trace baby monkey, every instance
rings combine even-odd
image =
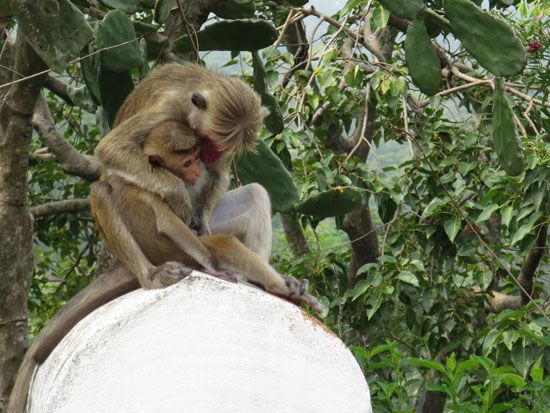
[[[309,304],[317,311],[321,311],[321,306],[315,298],[306,292],[307,282],[297,280],[292,277],[283,277],[259,256],[245,246],[233,235],[219,234],[197,236],[160,195],[127,181],[114,172],[105,176],[104,181],[96,184],[92,190],[92,209],[103,239],[124,266],[137,276],[144,273],[154,274],[151,268],[179,263],[189,268],[203,271],[219,277],[231,280],[238,276],[262,287],[267,291],[295,302]],[[200,160],[199,146],[192,130],[183,123],[168,121],[152,129],[144,141],[143,149],[151,168],[164,168],[192,187],[199,183],[203,166]],[[145,288],[154,288],[158,285],[151,285],[155,280],[147,279]]]

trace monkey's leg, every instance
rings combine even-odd
[[[215,206],[209,222],[210,229],[213,234],[231,234],[236,236],[244,245],[257,254],[267,263],[271,254],[272,235],[271,216],[271,204],[266,190],[261,185],[253,183],[227,192]]]
[[[118,259],[130,272],[136,276],[142,288],[148,289],[155,288],[163,288],[173,284],[188,276],[191,270],[180,263],[174,262],[166,262],[157,267],[150,263],[128,229],[114,205],[111,194],[112,188],[107,182],[99,181],[92,186],[90,197],[93,215],[103,239]],[[136,199],[136,203],[140,200]]]
[[[300,281],[288,276],[282,276],[259,256],[245,246],[234,236],[217,234],[217,235],[202,236],[200,239],[212,254],[217,267],[223,270],[233,271],[242,275],[252,282],[259,283],[264,286],[267,291],[273,294],[287,299],[297,304],[309,304],[318,312],[322,312],[322,307],[314,296],[307,293],[307,280]]]
[[[19,369],[14,386],[10,396],[7,412],[12,413],[22,413],[25,408],[30,382],[36,365],[42,363],[49,355],[57,345],[73,327],[77,323],[87,315],[102,305],[122,295],[139,288],[138,280],[119,264],[109,271],[96,278],[85,288],[71,299],[48,323],[40,332],[27,352]]]

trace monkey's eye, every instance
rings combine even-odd
[[[185,162],[183,165],[184,168],[189,168],[192,164],[193,163],[190,159],[189,161]]]
[[[191,100],[194,106],[201,110],[206,110],[207,106],[207,102],[206,99],[201,93],[197,92],[193,92],[191,98]]]

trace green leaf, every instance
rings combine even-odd
[[[499,205],[494,205],[494,204],[488,206],[484,208],[478,217],[476,221],[478,223],[484,222],[484,221],[488,220],[493,213],[494,212],[499,209]]]
[[[444,229],[450,241],[453,242],[461,228],[461,220],[459,217],[455,217],[444,222]]]
[[[456,368],[455,374],[456,376],[460,376],[466,371],[467,371],[471,370],[475,368],[479,365],[479,361],[476,359],[469,359],[467,360],[459,363]]]
[[[134,14],[138,9],[139,0],[99,0],[104,4],[112,8],[117,9],[128,14]]]
[[[434,198],[428,205],[424,211],[422,215],[423,218],[429,217],[429,216],[433,215],[441,210],[447,203],[448,202],[439,198]]]
[[[400,280],[404,282],[412,285],[416,287],[419,287],[419,283],[417,277],[412,273],[408,271],[403,271],[399,273],[398,278]]]
[[[533,224],[528,223],[523,225],[516,231],[516,232],[513,237],[510,245],[514,245],[516,243],[520,241],[527,235],[531,232],[533,228]]]
[[[517,348],[512,351],[511,360],[512,358],[512,363],[517,370],[523,377],[527,377],[530,368],[533,363],[533,352],[531,348],[523,346]]]
[[[255,19],[244,19],[240,20],[224,20],[210,25],[197,33],[198,44],[199,50],[247,50],[249,51],[262,49],[274,43],[277,38],[277,33],[274,27],[270,23],[265,20]],[[187,36],[182,36],[174,41],[172,48],[176,53],[184,53],[192,51],[193,47],[191,42]]]
[[[513,210],[512,206],[508,206],[504,208],[501,213],[502,223],[504,226],[509,227],[509,223],[510,224],[513,212]]]
[[[527,61],[525,50],[508,23],[494,17],[490,14],[482,10],[470,0],[447,0],[445,7],[445,15],[449,20],[452,27],[452,33],[461,41],[464,46],[482,66],[497,76],[515,76],[523,70]]]
[[[268,108],[270,112],[264,121],[266,126],[271,133],[278,134],[282,132],[284,128],[284,123],[281,109],[275,97],[269,91],[267,84],[267,75],[262,61],[257,51],[252,51],[253,67],[253,79],[254,89],[260,94],[262,101],[262,105]]]
[[[363,198],[362,191],[354,187],[336,187],[312,196],[295,206],[294,210],[302,214],[323,218],[335,216],[341,216],[362,206],[362,202]]]
[[[396,16],[405,19],[411,20],[417,17],[422,11],[425,7],[422,0],[379,0],[379,3],[386,9]]]
[[[173,8],[177,7],[177,0],[157,0],[155,4],[154,13],[154,20],[159,23],[164,23],[166,20],[170,12]]]
[[[542,366],[542,357],[541,355],[531,369],[531,371],[530,375],[534,382],[542,383],[544,379],[544,370]]]
[[[100,66],[98,81],[102,104],[103,108],[107,115],[109,126],[112,126],[117,112],[119,108],[133,89],[133,82],[130,72],[113,72]]]
[[[513,347],[513,345],[519,337],[519,334],[514,330],[508,330],[503,332],[503,341],[507,348],[511,351]]]
[[[373,15],[371,21],[371,25],[374,25],[373,29],[382,29],[386,27],[389,20],[390,14],[384,9],[380,7],[376,7],[373,11]]]
[[[504,92],[504,85],[502,79],[496,77],[495,82],[495,87],[493,95],[493,137],[495,149],[499,160],[505,171],[510,175],[515,176],[521,173],[523,169],[523,157],[522,152],[516,137],[516,131],[514,119],[514,113],[511,105]]]
[[[141,49],[137,41],[134,27],[131,21],[126,14],[119,10],[113,10],[107,14],[99,28],[97,39],[99,48],[111,48],[101,52],[101,62],[105,69],[115,72],[125,72],[144,64],[144,60]]]
[[[404,45],[406,62],[410,75],[414,82],[422,92],[430,96],[435,94],[439,91],[441,82],[441,71],[439,59],[428,35],[425,23],[423,19],[419,19],[411,22],[407,29],[405,43]]]
[[[456,357],[454,353],[453,353],[448,357],[446,357],[446,365],[447,369],[451,372],[455,372],[454,371],[456,367]]]
[[[292,177],[281,161],[262,140],[260,141],[257,148],[257,153],[242,153],[237,156],[237,174],[241,182],[245,184],[256,182],[262,185],[267,191],[270,197],[273,209],[279,212],[285,212],[289,211],[298,199],[298,193]]]
[[[375,268],[377,269],[378,268],[378,264],[376,263],[368,263],[363,265],[357,270],[356,275],[359,275],[369,271],[370,269]]]
[[[80,60],[81,69],[85,83],[92,98],[95,104],[101,105],[101,97],[99,89],[98,79],[100,62],[100,58],[99,54],[92,54],[92,55]],[[87,48],[84,49],[83,54],[88,55],[95,51],[92,43],[90,43]]]
[[[493,329],[489,331],[489,332],[485,337],[483,342],[482,351],[485,356],[487,356],[491,351],[495,344],[498,337],[499,337],[500,333],[497,329]]]
[[[497,381],[501,382],[508,385],[516,387],[524,387],[526,384],[525,380],[520,376],[516,374],[510,373],[505,373],[499,375],[495,377]]]
[[[369,281],[365,280],[360,280],[355,286],[353,290],[352,301],[355,301],[358,297],[362,295],[366,292],[370,285]]]
[[[94,36],[93,32],[81,11],[68,0],[58,0],[54,1],[42,0],[30,0],[20,2],[16,9],[17,25],[37,54],[45,61],[48,66],[58,73],[62,73],[69,62],[77,58],[83,48]]]
[[[233,19],[250,18],[254,16],[255,8],[253,1],[231,0],[225,0],[215,8],[212,10],[214,14],[224,19]]]
[[[409,364],[415,366],[427,368],[435,370],[445,375],[446,377],[447,373],[447,372],[445,368],[440,362],[432,360],[427,360],[416,358],[409,358],[405,360]]]
[[[379,309],[382,302],[382,296],[378,294],[379,295],[374,295],[370,297],[366,304],[368,308],[367,313],[367,318],[369,321],[378,310]]]

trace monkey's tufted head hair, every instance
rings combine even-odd
[[[221,150],[226,151],[255,150],[258,135],[265,113],[261,106],[261,99],[250,87],[239,79],[228,77],[222,77],[210,95],[207,110],[210,115],[208,129],[218,136],[217,144]]]

